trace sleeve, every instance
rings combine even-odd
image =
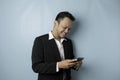
[[[59,72],[58,63],[57,61],[56,68],[56,72]]]
[[[50,63],[45,62],[44,59],[44,46],[42,40],[40,38],[36,38],[33,45],[32,52],[32,68],[34,72],[44,74],[49,74],[56,73],[56,67],[57,63],[53,62],[52,64],[52,62]]]

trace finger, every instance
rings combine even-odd
[[[77,59],[73,59],[69,61],[72,62],[70,63],[77,62]]]
[[[69,67],[70,65],[71,67],[75,65],[77,63],[69,63]]]
[[[77,61],[77,59],[72,59],[72,61]]]

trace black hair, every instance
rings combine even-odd
[[[75,21],[75,17],[70,13],[66,11],[65,11],[58,13],[58,14],[55,19],[56,21],[61,22],[59,21],[66,17],[73,21]]]

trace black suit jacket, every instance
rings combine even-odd
[[[66,80],[70,80],[71,78],[71,73],[70,69],[60,69],[59,72],[56,72],[56,63],[59,61],[61,61],[61,59],[59,51],[56,43],[54,39],[49,40],[49,35],[47,34],[45,35],[40,36],[35,39],[32,51],[32,68],[34,72],[39,73],[38,76],[38,80],[63,80],[63,71],[66,72]],[[72,43],[70,39],[66,38],[67,39],[63,41],[63,43],[65,59],[72,59],[74,58],[73,51]]]

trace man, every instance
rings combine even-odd
[[[60,12],[57,16],[54,22],[54,26],[52,31],[47,34],[37,37],[34,42],[32,53],[32,68],[34,72],[38,73],[38,80],[71,80],[71,69],[75,69],[79,68],[82,63],[82,61],[79,61],[78,63],[77,59],[74,59],[73,48],[71,40],[65,37],[68,33],[72,26],[72,24],[75,19],[71,13],[64,11],[66,12]]]

